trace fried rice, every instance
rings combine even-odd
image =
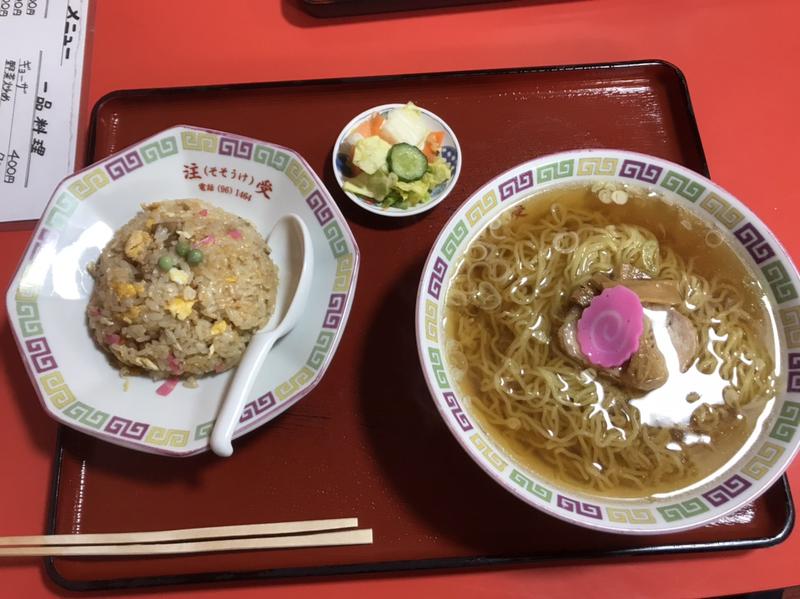
[[[225,371],[238,363],[253,333],[266,324],[273,313],[278,280],[277,269],[271,259],[266,241],[248,221],[198,200],[177,200],[148,204],[128,223],[117,231],[90,270],[96,283],[87,308],[88,324],[93,337],[124,373],[147,374],[154,378],[192,377]]]

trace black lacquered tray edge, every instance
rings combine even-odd
[[[44,558],[45,571],[54,583],[68,590],[81,591],[128,589],[159,586],[234,582],[252,580],[310,577],[318,578],[343,575],[472,568],[483,568],[493,566],[513,566],[552,561],[579,561],[585,559],[603,559],[631,556],[745,550],[774,546],[784,541],[790,535],[795,523],[795,512],[788,480],[785,474],[776,485],[781,485],[785,496],[786,520],[782,528],[772,536],[759,538],[694,544],[668,544],[621,550],[548,554],[531,557],[509,556],[453,558],[383,562],[370,564],[350,564],[237,572],[215,572],[89,581],[76,581],[65,578],[58,570],[53,558]],[[154,93],[178,94],[212,90],[216,91],[308,85],[332,85],[362,82],[379,83],[385,81],[484,75],[498,75],[658,66],[672,70],[682,86],[689,119],[690,132],[702,163],[701,175],[710,176],[685,77],[676,66],[662,60],[643,60],[639,61],[541,67],[527,67],[448,72],[254,83],[127,90],[114,91],[102,97],[95,105],[92,112],[86,152],[85,164],[91,163],[94,156],[98,114],[105,103],[121,96],[132,97]],[[62,432],[59,429],[53,467],[50,500],[47,521],[47,534],[55,534],[59,485],[63,453]]]
[[[334,576],[353,575],[377,575],[395,572],[415,572],[506,566],[520,566],[551,561],[567,562],[588,559],[608,559],[621,557],[692,553],[704,553],[722,551],[749,550],[773,546],[783,542],[793,530],[795,522],[795,511],[787,477],[783,475],[776,485],[781,485],[786,497],[786,521],[782,529],[773,536],[753,539],[694,544],[670,544],[622,550],[547,554],[529,558],[516,556],[476,557],[397,561],[368,564],[346,564],[312,567],[233,572],[212,572],[90,581],[73,581],[62,576],[56,567],[53,558],[44,558],[45,570],[52,581],[63,588],[72,591],[120,590],[162,586],[195,585],[311,577],[318,579]],[[48,534],[55,533],[57,488],[63,450],[59,431],[50,510],[48,517]]]
[[[493,4],[509,0],[432,0],[411,2],[400,0],[303,0],[301,6],[306,13],[316,18],[331,19],[346,17],[367,17],[382,13],[391,13],[437,9],[470,9],[477,10],[491,8]]]

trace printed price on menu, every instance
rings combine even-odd
[[[55,185],[74,169],[82,74],[84,42],[88,0],[0,0],[0,222],[39,218]]]

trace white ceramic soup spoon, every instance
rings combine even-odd
[[[304,309],[309,294],[313,271],[313,254],[309,231],[298,215],[290,214],[280,219],[274,226],[268,237],[272,260],[278,267],[278,285],[274,312],[268,323],[253,336],[236,370],[215,422],[210,441],[211,450],[216,454],[225,458],[233,453],[231,440],[245,403],[248,398],[262,363],[273,345],[296,325]]]

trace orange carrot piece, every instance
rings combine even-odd
[[[354,130],[365,138],[371,136],[371,125],[369,120],[368,120],[361,123],[361,124]]]
[[[436,157],[441,148],[444,138],[444,131],[435,131],[428,134],[424,145],[423,152],[428,160],[428,162],[432,162]]]
[[[430,144],[433,150],[437,152],[441,149],[442,144],[444,140],[444,131],[436,131],[429,133],[425,141]]]
[[[385,121],[384,117],[377,113],[375,113],[372,117],[370,121],[371,135],[379,135],[381,128]]]

